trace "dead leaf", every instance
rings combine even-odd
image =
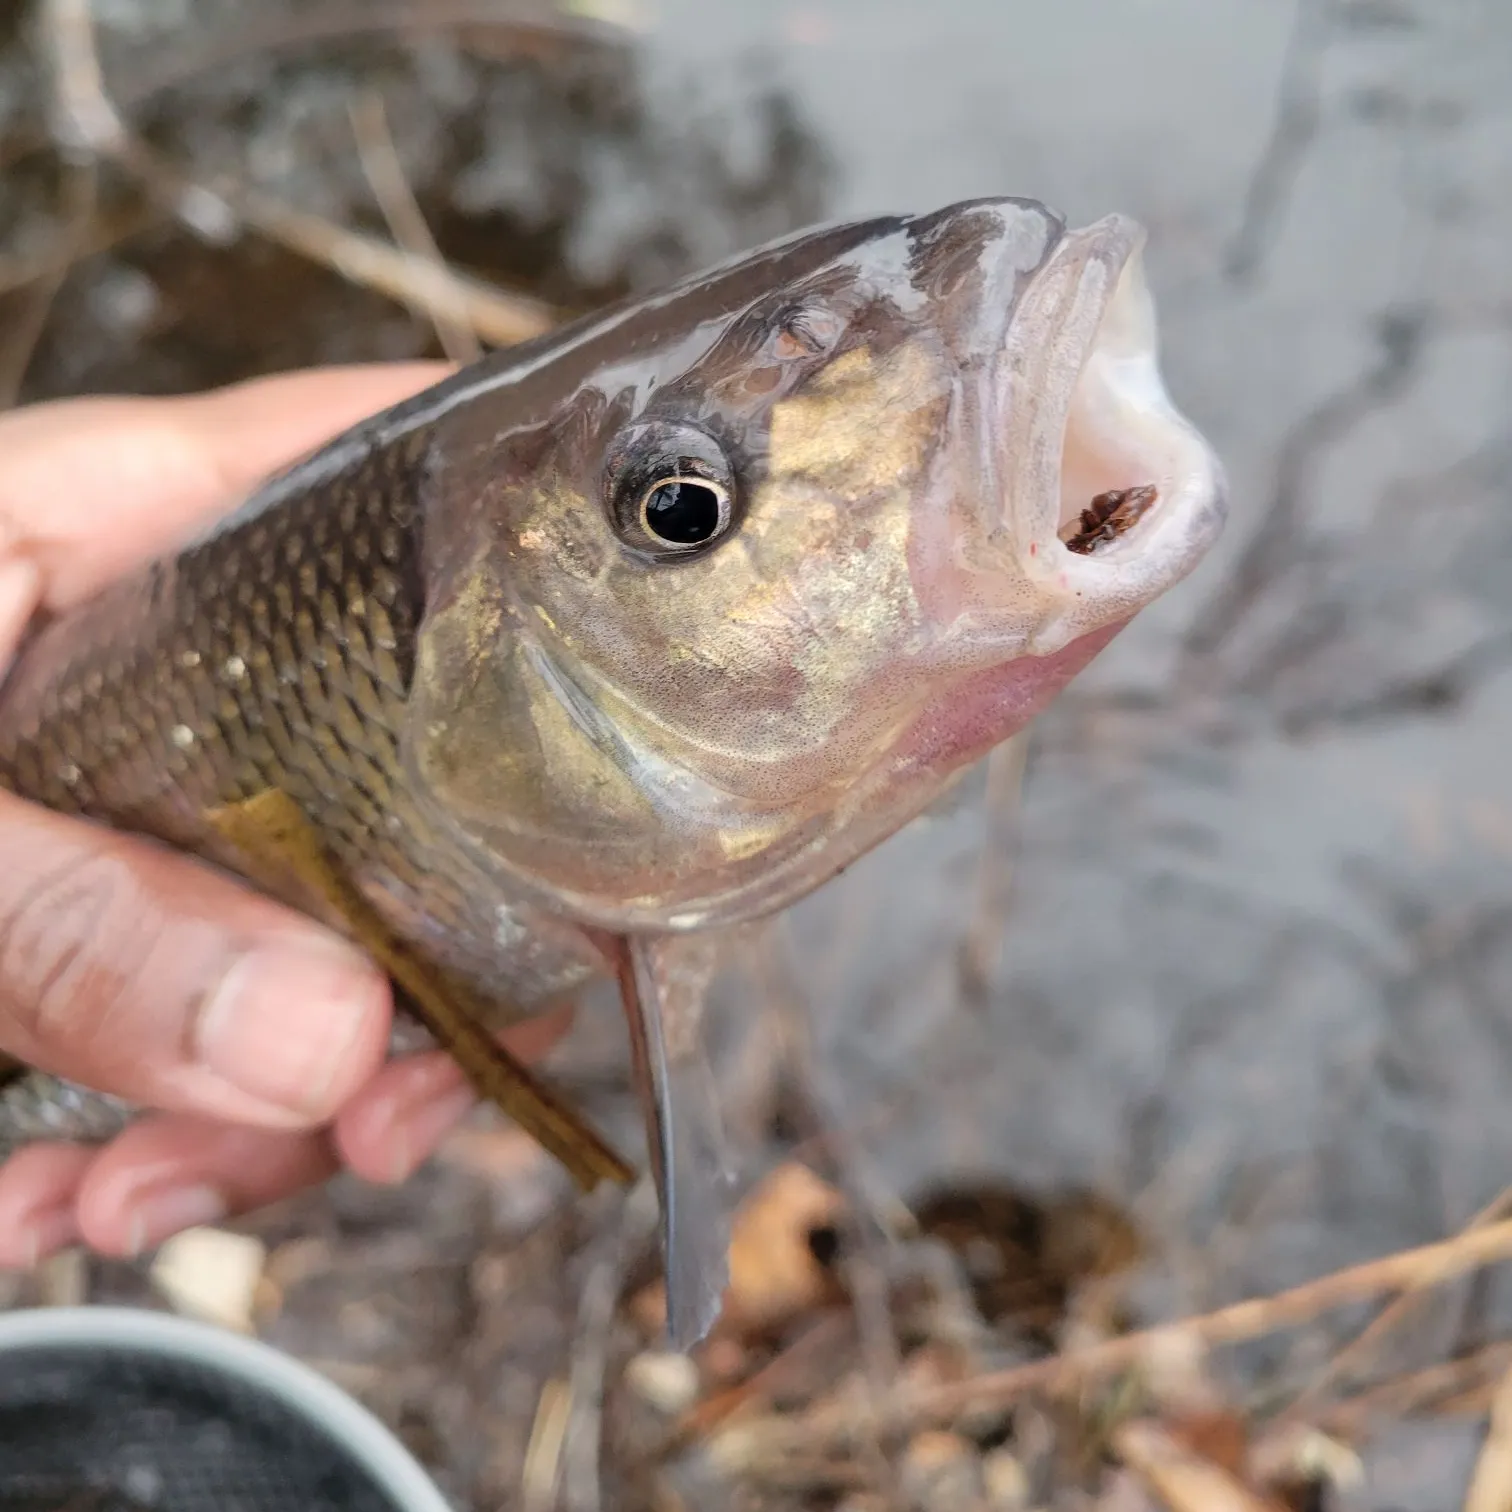
[[[1234,1474],[1187,1448],[1161,1424],[1147,1420],[1131,1420],[1114,1429],[1111,1440],[1114,1451],[1171,1512],[1287,1512],[1281,1504],[1246,1487]]]

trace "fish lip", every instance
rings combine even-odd
[[[1222,529],[1228,510],[1227,477],[1210,445],[1172,401],[1160,372],[1156,315],[1141,267],[1146,231],[1128,216],[1111,215],[1061,238],[1017,308],[1010,313],[993,376],[997,407],[983,457],[990,490],[1005,502],[995,533],[1005,536],[1019,582],[1029,588],[1037,606],[1029,623],[1019,622],[1019,654],[1047,656],[1083,636],[1132,616],[1188,574],[1203,558]],[[1094,451],[1108,450],[1106,488],[1156,484],[1158,499],[1127,533],[1083,556],[1068,549],[1061,532],[1101,489],[1093,487],[1068,497],[1067,460],[1077,448]]]

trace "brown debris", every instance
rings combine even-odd
[[[1131,1421],[1115,1431],[1112,1444],[1120,1456],[1171,1512],[1288,1512],[1283,1505],[1248,1488],[1228,1469],[1203,1456],[1157,1422]]]
[[[1189,1452],[1210,1462],[1219,1469],[1237,1478],[1244,1473],[1249,1453],[1249,1425],[1242,1416],[1231,1410],[1216,1408],[1212,1410],[1171,1417],[1167,1425],[1171,1438]]]
[[[1081,511],[1078,525],[1067,529],[1061,538],[1067,549],[1077,554],[1092,554],[1101,546],[1111,542],[1131,529],[1156,502],[1159,491],[1152,485],[1141,485],[1131,488],[1110,490],[1096,496],[1088,507]]]
[[[401,246],[393,246],[284,203],[254,185],[198,183],[164,159],[129,129],[104,87],[89,0],[47,0],[39,9],[53,59],[56,105],[69,152],[89,165],[80,171],[92,175],[95,162],[110,160],[138,180],[195,234],[223,242],[233,240],[243,226],[349,280],[413,307],[454,332],[464,325],[476,337],[506,347],[542,334],[556,324],[555,314],[539,302],[510,295],[461,274],[447,264]],[[390,175],[382,180],[387,214],[400,213],[414,247],[418,242],[411,219],[398,210],[400,197]],[[77,250],[68,232],[58,264],[66,270]],[[384,167],[374,158],[371,133],[367,138],[369,166],[383,176]]]
[[[1171,1338],[1186,1333],[1210,1345],[1241,1342],[1309,1321],[1331,1308],[1353,1304],[1390,1291],[1410,1291],[1440,1285],[1493,1263],[1512,1258],[1512,1220],[1342,1270],[1270,1297],[1252,1299],[1197,1317],[1126,1335],[1099,1344],[979,1378],[962,1386],[945,1388],[911,1404],[904,1415],[915,1421],[946,1421],[956,1412],[985,1401],[1009,1400],[1032,1391],[1094,1380],[1134,1367]]]
[[[738,1416],[749,1417],[770,1410],[776,1402],[815,1401],[850,1365],[849,1352],[854,1346],[854,1328],[849,1319],[831,1315],[812,1324],[764,1366],[730,1388],[707,1395],[683,1416],[667,1439],[667,1448],[686,1446],[702,1439],[723,1423]]]
[[[515,1131],[468,1127],[404,1191],[342,1193],[255,1221],[270,1254],[254,1303],[254,1324],[360,1395],[460,1483],[474,1475],[472,1505],[573,1508],[575,1448],[603,1469],[602,1506],[659,1512],[705,1507],[901,1512],[900,1496],[945,1508],[970,1491],[989,1512],[1071,1508],[1084,1512],[1187,1511],[1293,1512],[1333,1506],[1317,1488],[1359,1477],[1354,1446],[1388,1433],[1401,1418],[1451,1414],[1493,1420],[1465,1509],[1508,1506],[1512,1340],[1405,1371],[1378,1347],[1432,1287],[1508,1256],[1506,1193],[1477,1215],[1473,1244],[1451,1240],[1340,1272],[1280,1294],[1133,1333],[1116,1283],[1145,1247],[1119,1212],[1076,1211],[1076,1199],[976,1188],[947,1191],[922,1226],[965,1279],[947,1301],[945,1276],[925,1273],[906,1243],[885,1256],[880,1291],[901,1355],[890,1394],[872,1396],[858,1327],[835,1269],[814,1252],[814,1234],[839,1230],[836,1193],[802,1167],[783,1167],[749,1202],[735,1241],[730,1324],[690,1361],[646,1349],[660,1328],[658,1288],[585,1320],[576,1310],[602,1274],[581,1264],[582,1228],[544,1190],[524,1238],[497,1220],[500,1192],[541,1183],[542,1157]],[[432,257],[376,113],[361,125],[366,166],[396,246],[237,184],[210,186],[141,148],[111,108],[93,54],[86,7],[76,1],[40,6],[58,33],[66,109],[88,149],[158,195],[147,208],[104,205],[85,228],[63,213],[56,242],[0,265],[0,285],[31,282],[39,316],[72,263],[152,222],[248,230],[445,323],[457,355],[466,355],[468,327],[485,341],[513,341],[548,326],[552,310],[477,283]],[[1248,1400],[1215,1384],[1218,1347],[1315,1321],[1325,1308],[1360,1303],[1401,1288],[1401,1295],[1287,1402]],[[985,854],[979,916],[964,973],[979,993],[990,980],[1012,873],[1004,864],[1022,749],[999,758],[1000,845]],[[132,1273],[72,1254],[31,1277],[0,1277],[6,1301],[119,1300]],[[1068,533],[1067,549],[1093,555],[1134,526],[1156,500],[1149,486],[1098,494]],[[391,25],[358,7],[330,3],[297,23],[310,31]],[[516,31],[493,20],[465,31],[467,46],[520,53]],[[12,385],[35,339],[23,318],[8,340]],[[410,5],[412,28],[438,29],[443,6]],[[865,1129],[896,1122],[903,1096],[869,1112]],[[420,1290],[415,1335],[395,1299]],[[707,1495],[682,1475],[695,1465],[718,1489]],[[94,170],[84,166],[73,186],[82,200]],[[812,1136],[812,1149],[838,1143],[832,1131]],[[602,1421],[587,1409],[602,1388]]]
[[[1278,1416],[1273,1423],[1226,1395],[1214,1371],[1214,1347],[1303,1323],[1325,1310],[1387,1290],[1434,1286],[1512,1252],[1512,1224],[1486,1225],[1450,1240],[1341,1271],[1280,1294],[1142,1332],[1125,1332],[1004,1371],[984,1370],[973,1346],[918,1330],[939,1312],[917,1308],[919,1273],[890,1287],[903,1357],[893,1388],[880,1402],[871,1393],[854,1320],[811,1294],[795,1314],[803,1290],[783,1291],[783,1250],[767,1250],[774,1236],[835,1213],[834,1196],[816,1179],[784,1169],[742,1211],[749,1274],[762,1277],[748,1295],[746,1321],[809,1317],[811,1322],[756,1369],[765,1346],[761,1332],[726,1335],[748,1372],[722,1390],[706,1368],[702,1396],[658,1450],[664,1464],[706,1448],[722,1480],[779,1495],[843,1494],[858,1506],[900,1495],[908,1508],[1030,1508],[1045,1485],[1081,1486],[1098,1509],[1147,1504],[1177,1512],[1311,1512],[1330,1505],[1328,1487],[1358,1482],[1359,1464],[1349,1445]],[[939,1192],[917,1206],[922,1243],[943,1241],[961,1256],[993,1237],[997,1258],[1010,1254],[1032,1281],[1033,1310],[997,1309],[992,1328],[1001,1343],[1033,1316],[1042,1341],[1077,1333],[1077,1291],[1114,1278],[1145,1253],[1118,1210],[1079,1192],[1037,1202],[1004,1188]],[[1411,1401],[1489,1376],[1499,1347],[1471,1371],[1441,1367]],[[1399,1382],[1393,1399],[1362,1400],[1357,1432],[1383,1409],[1410,1402]],[[1500,1463],[1492,1446],[1480,1472],[1494,1486]],[[784,1308],[763,1312],[762,1301],[781,1296]],[[1118,1330],[1116,1313],[1107,1313],[1098,1326]],[[1046,1404],[1041,1414],[1026,1409],[1035,1395]]]
[[[956,1187],[924,1198],[913,1210],[920,1232],[944,1242],[960,1258],[978,1310],[990,1323],[1010,1323],[1057,1343],[1053,1336],[1074,1292],[1128,1270],[1142,1255],[1145,1244],[1130,1218],[1111,1201],[1093,1192],[1071,1191],[1046,1200],[1005,1186]]]
[[[1422,1305],[1427,1293],[1409,1292],[1388,1304],[1357,1337],[1335,1355],[1288,1411],[1293,1420],[1304,1420],[1337,1384],[1347,1382],[1366,1368],[1392,1330],[1402,1327]],[[1470,1232],[1512,1215],[1512,1186],[1507,1186],[1472,1216],[1461,1232]]]

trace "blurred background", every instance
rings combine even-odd
[[[801,1148],[816,1100],[839,1126],[845,1193],[936,1235],[963,1266],[1000,1363],[1065,1342],[1064,1277],[1043,1241],[1072,1221],[1116,1233],[1122,1321],[1192,1314],[1455,1232],[1512,1179],[1512,7],[1482,0],[776,0],[268,0],[94,0],[105,88],[134,138],[126,157],[70,152],[43,9],[0,2],[0,405],[101,391],[172,393],[307,364],[464,352],[658,283],[807,222],[1010,192],[1044,199],[1080,222],[1117,208],[1145,222],[1169,386],[1230,468],[1234,523],[1215,557],[1135,624],[1028,735],[931,814],[806,905],[721,995],[722,1067],[754,1167]],[[588,1506],[570,1467],[540,1471],[543,1389],[581,1361],[586,1291],[616,1226],[484,1117],[402,1193],[336,1186],[246,1227],[262,1258],[245,1325],[305,1355],[376,1407],[466,1507]],[[665,1407],[632,1309],[609,1326],[604,1506],[885,1507],[866,1469],[775,1480],[707,1444],[664,1443]],[[1459,1505],[1485,1431],[1486,1379],[1468,1409],[1401,1411],[1343,1436],[1367,1472],[1285,1505],[1437,1510]],[[1206,1365],[1203,1390],[1249,1424],[1303,1390],[1370,1314],[1356,1307],[1247,1344]],[[1373,1379],[1484,1354],[1512,1321],[1509,1288],[1488,1271],[1421,1306],[1372,1360]],[[1023,1416],[969,1439],[983,1465],[1006,1445],[1026,1470],[1025,1505],[1114,1506],[1116,1457],[1036,1469]],[[165,1304],[161,1270],[79,1262],[0,1283],[10,1304],[67,1294]],[[621,1038],[607,1009],[562,1052],[560,1074],[629,1130]],[[415,221],[466,284],[439,336],[389,252]],[[790,1346],[798,1309],[696,1384],[734,1390]],[[1019,1267],[1042,1312],[1033,1328],[989,1284]],[[838,1267],[829,1220],[805,1228],[806,1265]],[[810,1045],[791,1002],[796,982],[813,1007]],[[765,1406],[807,1412],[813,1385]]]

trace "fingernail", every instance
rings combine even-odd
[[[135,1257],[181,1230],[216,1223],[227,1215],[228,1205],[220,1192],[210,1186],[197,1185],[184,1187],[149,1188],[131,1199],[128,1226],[128,1253]]]
[[[464,1117],[477,1101],[477,1095],[470,1086],[453,1090],[434,1101],[423,1102],[406,1115],[397,1119],[391,1136],[394,1141],[389,1180],[395,1184],[406,1180],[418,1165],[431,1154],[434,1147],[449,1130]]]
[[[44,1210],[32,1215],[21,1224],[19,1238],[26,1269],[32,1269],[41,1261],[76,1242],[80,1236],[72,1206]]]
[[[312,936],[261,946],[234,963],[202,1009],[197,1034],[198,1055],[211,1070],[248,1094],[307,1117],[330,1113],[329,1095],[384,1004],[386,989],[381,977],[364,957],[340,941]]]

